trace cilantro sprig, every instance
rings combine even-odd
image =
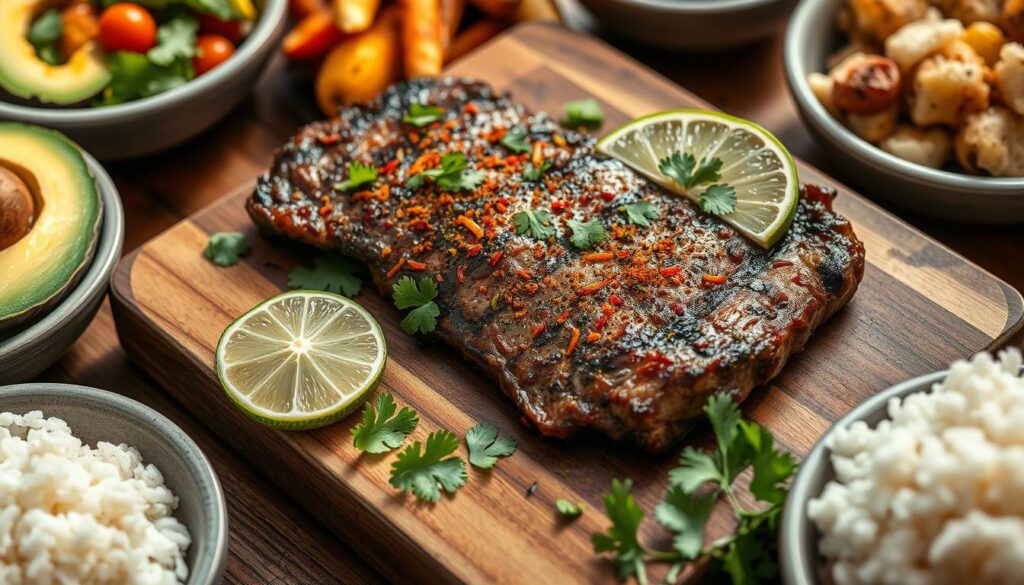
[[[516,233],[520,235],[528,234],[533,238],[539,240],[544,240],[554,234],[554,229],[552,226],[552,217],[550,213],[541,209],[527,209],[529,210],[519,211],[513,215],[513,221]]]
[[[412,103],[407,113],[403,116],[402,121],[417,127],[423,127],[441,119],[444,114],[444,110],[439,107],[426,105],[418,103]]]
[[[360,162],[352,162],[347,165],[347,179],[334,184],[333,188],[338,191],[348,191],[364,186],[371,185],[378,179],[378,171],[375,167],[364,164]]]
[[[436,319],[440,314],[439,306],[434,301],[437,295],[437,288],[433,280],[428,277],[421,277],[418,283],[411,277],[405,275],[393,285],[393,299],[397,308],[402,309],[413,308],[400,323],[403,330],[410,334],[432,332],[436,327]]]
[[[321,290],[350,297],[356,296],[361,290],[362,282],[358,275],[362,265],[350,258],[331,254],[324,254],[314,259],[314,268],[310,269],[300,265],[295,267],[288,275],[288,284],[294,289]]]
[[[249,249],[249,244],[244,234],[237,232],[219,232],[211,234],[204,252],[205,256],[216,265],[224,267],[230,266],[238,263],[240,257],[248,253]]]
[[[439,430],[429,434],[424,446],[418,441],[404,449],[397,457],[391,468],[390,484],[398,489],[410,492],[422,500],[429,502],[439,501],[442,490],[452,494],[466,483],[467,473],[464,461],[458,457],[449,457],[458,449],[459,440],[456,435],[446,430]]]
[[[567,224],[571,231],[570,241],[579,249],[586,249],[600,244],[604,242],[608,239],[608,235],[603,225],[599,219],[595,218],[585,222],[574,220],[568,220]]]
[[[703,211],[717,215],[725,215],[735,210],[737,199],[735,189],[732,185],[717,183],[721,178],[720,170],[723,164],[722,160],[716,157],[704,158],[698,162],[693,154],[688,153],[684,154],[677,152],[659,162],[659,169],[662,174],[671,179],[687,191],[700,186],[707,186],[700,195],[700,206]]]
[[[630,224],[648,228],[651,220],[659,218],[661,214],[659,210],[646,201],[637,201],[637,202],[621,206],[619,210],[626,215],[626,219]]]
[[[563,126],[574,129],[582,127],[590,129],[597,129],[603,124],[604,118],[604,114],[600,103],[593,99],[585,99],[567,102],[563,106],[565,111],[565,115],[561,121]]]
[[[179,59],[191,59],[196,56],[196,34],[199,28],[198,19],[185,15],[179,15],[157,28],[157,45],[148,51],[146,55],[152,63],[162,66],[169,66]]]
[[[522,175],[523,179],[527,181],[537,181],[551,168],[551,161],[545,160],[539,167],[535,167],[532,163],[527,163],[523,170]]]
[[[711,397],[704,409],[710,419],[716,442],[716,449],[710,453],[688,448],[681,454],[679,466],[669,472],[670,489],[655,511],[656,520],[673,535],[671,551],[651,550],[638,541],[638,532],[645,514],[632,497],[630,481],[613,480],[610,492],[604,496],[606,512],[612,525],[606,531],[592,536],[595,553],[611,552],[620,579],[634,576],[641,585],[647,584],[645,561],[673,562],[669,575],[676,576],[686,563],[704,557],[713,559],[712,570],[725,575],[735,584],[753,584],[777,581],[777,526],[787,492],[786,484],[796,470],[796,462],[790,454],[775,448],[772,434],[758,423],[742,420],[739,409],[728,394],[721,393]],[[720,499],[726,499],[738,521],[733,534],[704,545],[705,527],[714,505]],[[748,490],[759,504],[752,508],[744,507],[737,496],[736,479],[747,469],[753,470]]]
[[[568,518],[572,518],[580,516],[584,510],[584,505],[581,503],[575,503],[575,504],[568,500],[563,498],[556,499],[556,509],[559,514]]]
[[[469,461],[473,466],[483,469],[489,469],[493,467],[500,457],[506,457],[512,455],[517,450],[517,443],[512,437],[501,435],[495,426],[486,422],[481,422],[472,427],[467,433],[466,440],[469,451]]]
[[[407,179],[404,185],[409,189],[416,190],[423,186],[427,179],[431,180],[441,189],[447,191],[472,190],[478,186],[486,176],[483,170],[472,171],[467,170],[468,162],[464,154],[460,152],[447,153],[442,159],[440,167],[423,171]]]
[[[368,402],[364,406],[362,422],[354,426],[351,430],[354,446],[359,450],[374,454],[384,453],[400,447],[405,440],[418,426],[419,418],[417,412],[406,406],[398,410],[393,396],[389,393],[385,393],[378,396],[375,407]]]
[[[527,135],[526,130],[520,127],[516,127],[509,130],[500,140],[501,144],[513,152],[518,153],[530,152],[530,147],[526,139]]]

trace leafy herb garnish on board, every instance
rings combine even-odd
[[[310,269],[300,265],[295,267],[288,275],[288,285],[296,289],[320,290],[350,297],[354,297],[360,292],[362,283],[358,275],[362,265],[350,258],[328,253],[317,257],[314,261],[314,268]]]
[[[459,441],[457,436],[446,430],[439,430],[430,434],[425,441],[425,447],[418,441],[403,450],[392,465],[390,481],[391,485],[401,490],[410,492],[420,499],[429,502],[435,502],[440,499],[442,490],[453,493],[466,483],[467,473],[464,461],[458,457],[449,457],[458,449]]]
[[[498,429],[492,424],[485,422],[481,422],[472,427],[467,433],[466,440],[469,451],[469,460],[473,466],[483,469],[493,468],[499,457],[506,457],[511,455],[516,451],[517,445],[513,438],[499,433]]]
[[[237,232],[219,232],[211,234],[204,252],[205,256],[216,265],[224,267],[233,265],[238,263],[240,257],[248,253],[249,249],[249,244],[244,234]]]
[[[399,411],[391,393],[385,393],[378,396],[375,407],[368,402],[364,406],[362,422],[354,426],[351,430],[354,446],[359,450],[374,454],[384,453],[400,447],[405,440],[416,428],[419,422],[418,413],[405,405]]]

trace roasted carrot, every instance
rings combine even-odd
[[[356,33],[369,30],[374,21],[379,5],[379,0],[333,0],[333,4],[336,21],[339,29],[347,33]]]
[[[374,97],[389,85],[400,78],[401,73],[399,47],[399,36],[400,9],[392,6],[383,9],[374,25],[367,31],[345,39],[329,53],[322,66],[316,80],[316,90],[317,102],[326,115],[334,115],[338,107]]]
[[[499,21],[491,19],[483,19],[468,27],[456,36],[447,48],[444,62],[449,63],[465,55],[494,37],[505,29],[505,24]]]
[[[404,54],[405,75],[410,78],[438,75],[441,71],[443,64],[442,35],[442,23],[440,9],[440,0],[403,0],[404,15],[402,30],[402,42]]]
[[[465,0],[440,0],[440,9],[443,25],[441,29],[441,48],[447,50],[457,33],[464,14],[465,4]]]
[[[324,55],[343,40],[344,35],[337,27],[332,14],[328,9],[322,8],[299,21],[296,25],[286,36],[282,44],[285,55],[294,60],[318,57]]]

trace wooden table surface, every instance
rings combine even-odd
[[[151,405],[179,424],[203,448],[219,475],[228,503],[231,529],[230,556],[225,583],[277,584],[376,583],[384,581],[363,561],[304,510],[221,443],[197,418],[163,395],[162,391],[127,359],[118,342],[109,307],[106,303],[93,323],[68,354],[38,379],[70,382],[113,390]],[[108,165],[123,198],[126,218],[126,253],[180,220],[252,180],[270,162],[264,154],[291,130],[274,126],[279,118],[259,99],[250,100],[203,137],[164,154],[139,161]],[[783,80],[781,31],[775,38],[715,57],[676,55],[612,40],[620,49],[728,112],[757,121],[775,133],[797,155],[857,188],[857,184],[820,157],[808,132],[802,127]],[[1024,289],[1024,226],[976,227],[945,223],[901,213],[905,219],[1019,289]],[[572,0],[559,1],[569,26],[596,31],[592,22]],[[278,91],[264,82],[257,92]]]

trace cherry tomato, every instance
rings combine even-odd
[[[222,63],[232,55],[235,49],[234,44],[229,40],[223,36],[215,34],[204,34],[197,37],[197,56],[192,60],[196,75],[204,74]]]
[[[242,34],[242,21],[226,21],[207,14],[199,15],[200,29],[201,33],[209,33],[223,36],[232,42],[236,44],[241,40]]]
[[[109,51],[126,51],[143,53],[154,47],[156,43],[156,23],[148,11],[138,5],[129,3],[116,3],[104,10],[99,19],[99,32],[101,44]]]

